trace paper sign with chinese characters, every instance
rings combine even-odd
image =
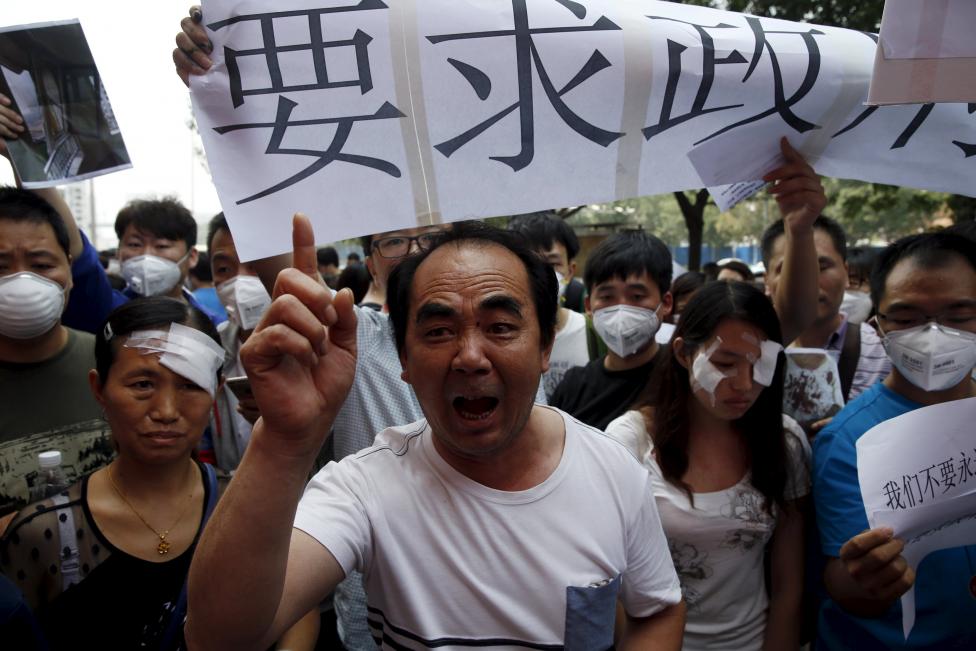
[[[972,427],[976,419],[976,397],[921,408],[883,422],[868,431],[856,443],[858,477],[867,518],[871,528],[889,526],[906,544],[902,554],[911,567],[917,568],[925,556],[940,549],[976,544],[976,430]],[[903,632],[907,640],[915,620],[915,588],[902,597]]]
[[[756,166],[742,179],[747,157],[738,147],[743,138],[763,156],[776,151],[779,135],[788,135],[821,174],[965,194],[976,192],[976,119],[965,105],[865,108],[877,37],[854,31],[757,17],[668,2],[631,0],[208,0],[203,6],[204,22],[214,46],[212,70],[191,80],[193,104],[216,187],[243,260],[289,251],[291,214],[300,210],[310,215],[320,242],[419,225],[511,214],[753,180],[768,170]],[[729,204],[755,187],[714,188]],[[688,152],[708,147],[694,165]]]

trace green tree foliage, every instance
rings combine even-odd
[[[728,10],[795,21],[801,21],[873,32],[878,32],[884,4],[882,0],[728,0],[724,4]],[[723,3],[704,0],[693,4],[712,6],[721,6]]]

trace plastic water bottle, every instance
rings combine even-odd
[[[62,459],[60,451],[56,450],[44,451],[38,455],[38,461],[40,472],[37,480],[31,492],[31,502],[36,501],[59,494],[69,488],[69,483],[61,465]]]

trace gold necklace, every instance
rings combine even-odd
[[[168,553],[171,547],[171,543],[167,539],[169,533],[181,520],[186,513],[192,501],[193,491],[189,494],[187,502],[177,518],[168,528],[161,532],[157,530],[151,525],[146,520],[129,501],[116,483],[112,475],[112,465],[107,470],[107,474],[112,487],[121,499],[146,527],[152,531],[159,539],[157,547],[157,553],[162,556]]]

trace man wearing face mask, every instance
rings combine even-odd
[[[213,280],[218,296],[228,315],[228,320],[217,327],[226,354],[222,372],[225,379],[245,376],[239,353],[240,348],[257,325],[272,300],[252,266],[239,260],[233,238],[223,213],[218,213],[208,224],[207,243]],[[252,426],[260,414],[253,398],[243,391],[240,398],[226,382],[217,393],[214,417],[201,445],[202,449],[211,450],[215,458],[215,465],[225,471],[233,471],[238,465],[250,438]]]
[[[928,554],[915,575],[901,554],[904,543],[885,528],[869,529],[859,486],[855,444],[860,437],[879,423],[919,408],[976,396],[976,382],[970,376],[976,364],[976,243],[954,234],[936,233],[906,237],[882,251],[871,277],[871,294],[877,313],[877,326],[893,368],[883,382],[875,385],[846,406],[814,441],[814,493],[823,554],[828,558],[824,578],[829,598],[820,612],[818,649],[976,648],[976,544],[940,550]],[[916,620],[907,642],[903,637],[899,598],[914,584]],[[919,436],[938,437],[938,432],[918,432]]]
[[[86,377],[94,358],[94,336],[62,326],[61,315],[72,285],[68,233],[56,209],[30,191],[0,187],[0,458],[3,462],[0,478],[0,517],[29,502],[29,484],[37,474],[37,452],[52,449],[61,450],[62,464],[70,481],[105,464],[112,456],[112,448],[101,412],[87,385]]]
[[[166,295],[186,302],[201,310],[218,326],[225,319],[200,303],[184,285],[189,269],[197,263],[196,241],[197,225],[189,211],[178,200],[167,198],[156,200],[135,200],[123,207],[116,218],[115,230],[119,240],[118,257],[126,287],[121,291],[113,289],[99,261],[97,252],[75,223],[69,211],[62,216],[79,253],[72,266],[74,286],[63,318],[65,325],[93,333],[114,308],[138,296]]]
[[[608,348],[608,353],[584,366],[569,369],[551,397],[550,404],[567,412],[588,425],[601,429],[631,406],[645,386],[660,348],[654,338],[662,321],[671,314],[672,298],[668,290],[671,284],[672,262],[670,251],[660,239],[641,231],[614,234],[595,247],[589,255],[584,274],[584,281],[587,291],[585,302],[587,313],[592,315],[593,326]]]

